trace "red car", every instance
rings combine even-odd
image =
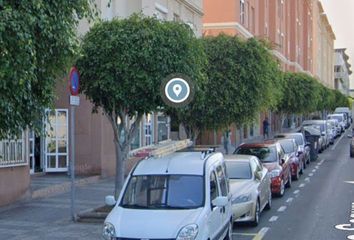
[[[267,142],[257,143],[242,144],[235,150],[234,154],[254,155],[258,157],[262,163],[264,167],[268,169],[271,179],[272,183],[271,182],[272,193],[282,197],[285,191],[285,187],[291,187],[292,180],[291,175],[291,166],[290,159],[285,157],[285,153],[282,147],[279,142],[275,141],[265,141]]]
[[[281,145],[283,148],[286,155],[285,159],[286,158],[289,158],[290,160],[292,177],[294,180],[298,180],[300,176],[300,174],[302,174],[304,170],[304,166],[306,165],[305,160],[303,156],[305,155],[301,154],[301,156],[298,152],[298,148],[299,148],[294,139],[289,139],[283,138],[285,139],[279,139],[278,141]]]

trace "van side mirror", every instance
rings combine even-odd
[[[105,199],[105,204],[109,206],[114,206],[116,204],[116,200],[115,200],[114,196],[110,195],[108,196],[106,196]]]
[[[224,196],[220,196],[216,197],[213,201],[212,199],[212,205],[218,207],[223,207],[227,205],[228,203],[228,197]]]
[[[262,171],[256,171],[255,174],[255,179],[260,181],[262,178]]]

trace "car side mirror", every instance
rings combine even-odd
[[[259,180],[259,182],[262,178],[262,171],[256,171],[255,174],[255,179]]]
[[[110,195],[108,196],[106,196],[105,199],[105,204],[109,206],[114,206],[116,204],[116,200],[115,200],[114,196]]]
[[[322,131],[321,136],[325,136],[326,134],[327,133],[323,132]]]
[[[218,207],[223,207],[227,205],[228,203],[228,197],[224,196],[220,196],[216,197],[213,201],[212,199],[212,205]]]

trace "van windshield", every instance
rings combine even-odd
[[[203,205],[204,196],[203,177],[194,175],[139,175],[131,177],[131,178],[127,186],[123,197],[120,206],[125,208],[144,209],[184,209],[197,208]]]

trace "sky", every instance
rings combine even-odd
[[[354,72],[354,0],[321,0],[324,10],[327,15],[329,22],[331,25],[336,37],[335,44],[335,48],[347,48],[346,52],[349,57],[349,63],[352,65],[350,69]],[[350,77],[351,81],[350,86],[351,89],[354,89],[354,74],[353,72]]]

